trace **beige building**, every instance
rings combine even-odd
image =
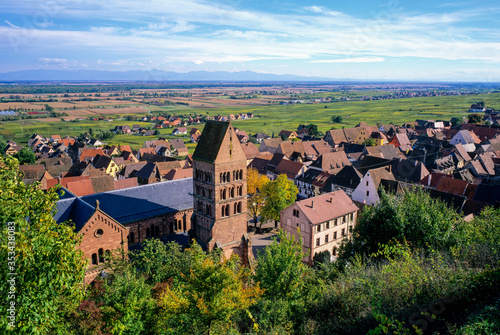
[[[337,256],[337,251],[343,239],[350,237],[356,221],[358,208],[346,194],[343,190],[338,190],[333,192],[296,202],[281,212],[281,217],[280,221],[282,229],[289,235],[295,235],[296,240],[302,238],[303,251],[307,255],[305,261],[311,263],[315,254],[327,250],[333,256]]]

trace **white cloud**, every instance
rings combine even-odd
[[[354,57],[352,58],[333,59],[327,60],[319,60],[311,61],[311,63],[363,63],[380,62],[384,62],[386,58],[378,57]]]

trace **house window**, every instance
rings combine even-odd
[[[333,240],[336,240],[337,238],[337,232],[334,232],[333,235]]]
[[[328,243],[329,241],[329,237],[328,233],[325,237],[325,243]]]
[[[316,246],[320,246],[320,238],[317,238],[316,241]]]
[[[369,186],[369,181],[366,181],[366,186]]]
[[[336,256],[337,250],[337,249],[335,246],[332,250],[332,255],[335,256]]]
[[[330,227],[330,222],[326,222],[326,228],[324,229],[329,229]]]
[[[321,232],[321,224],[319,225],[317,225],[316,230],[316,232]]]
[[[342,236],[345,236],[345,229],[342,229]]]
[[[134,244],[135,242],[135,237],[133,232],[132,231],[129,235],[129,242],[130,244]]]
[[[352,233],[352,226],[349,226],[349,233]]]
[[[369,191],[367,191],[366,194],[367,198],[369,195]]]
[[[97,255],[98,254],[94,253],[92,255],[92,265],[96,265],[98,264],[98,260]]]

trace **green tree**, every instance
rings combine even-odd
[[[481,115],[479,114],[471,114],[467,116],[468,118],[468,123],[474,123],[474,124],[478,123],[482,123],[483,121],[483,119]]]
[[[248,212],[253,219],[254,220],[255,230],[257,230],[258,219],[260,215],[261,209],[264,203],[264,199],[261,193],[262,188],[269,182],[268,176],[260,175],[256,169],[252,168],[247,170],[247,193],[249,197],[247,204],[248,204]]]
[[[196,242],[191,248],[184,250],[190,261],[190,269],[188,273],[182,275],[182,280],[171,280],[164,285],[162,291],[159,295],[158,303],[159,307],[155,324],[155,329],[167,334],[192,334],[227,333],[231,325],[231,318],[238,312],[247,310],[258,298],[263,293],[257,285],[250,285],[250,270],[238,265],[237,257],[233,256],[229,259],[220,260],[220,254],[206,254]]]
[[[463,228],[463,221],[457,213],[443,202],[430,197],[430,195],[421,189],[407,190],[403,195],[394,195],[381,191],[380,203],[366,210],[359,218],[358,222],[353,231],[353,238],[342,249],[342,258],[348,258],[353,254],[359,253],[369,255],[378,251],[380,245],[385,245],[395,241],[401,242],[408,241],[413,248],[420,248],[424,249],[435,248],[447,250],[460,242]]]
[[[367,138],[364,142],[365,145],[368,146],[376,146],[377,144],[376,140],[375,139],[370,137],[371,138]]]
[[[277,227],[280,219],[280,211],[281,211],[294,203],[298,194],[298,190],[292,181],[288,180],[286,175],[282,173],[276,180],[266,183],[262,188],[261,194],[264,199],[264,205],[261,210],[261,215],[264,220],[275,220],[275,227]]]
[[[81,251],[77,250],[79,239],[72,226],[68,224],[57,224],[53,218],[54,205],[58,197],[54,188],[46,192],[39,189],[37,185],[25,185],[22,181],[23,176],[19,170],[17,160],[10,157],[0,157],[0,221],[2,222],[0,248],[1,259],[4,260],[1,273],[0,291],[3,298],[8,299],[11,286],[7,280],[14,278],[16,316],[15,321],[6,318],[8,305],[2,302],[0,309],[1,314],[0,327],[5,334],[9,328],[8,323],[13,321],[15,328],[11,333],[20,334],[50,334],[67,332],[63,319],[66,313],[77,305],[83,297],[83,284],[86,262]],[[8,263],[13,256],[15,252],[15,264]],[[16,276],[8,275],[16,272]]]
[[[17,159],[18,159],[20,165],[29,164],[35,164],[36,162],[36,157],[35,155],[30,149],[26,148],[22,148],[19,152],[11,156]]]
[[[331,119],[333,123],[342,123],[342,119],[343,120],[341,116],[332,116]]]
[[[313,136],[317,136],[321,133],[319,133],[317,125],[313,124],[308,125],[307,127],[309,131],[308,130],[308,135]]]

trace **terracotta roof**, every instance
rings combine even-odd
[[[302,163],[292,161],[284,159],[281,160],[281,161],[276,168],[275,167],[274,173],[279,175],[282,174],[286,174],[288,178],[293,179],[299,174],[301,170],[304,166]]]
[[[193,170],[192,168],[188,168],[186,169],[172,169],[166,174],[164,178],[167,180],[174,180],[186,178],[192,178],[193,176]]]
[[[322,140],[317,140],[313,141],[309,141],[305,143],[312,143],[312,146],[313,144],[315,150],[321,155],[332,151],[332,149],[331,147],[326,141]]]
[[[68,182],[66,187],[69,191],[78,196],[82,196],[94,194],[93,186],[92,185],[92,181],[89,179],[83,179],[85,180],[80,180],[76,181]]]
[[[279,144],[283,142],[281,138],[269,138],[265,139],[261,142],[268,148],[276,148],[276,150],[279,146]]]
[[[287,141],[279,144],[278,151],[276,152],[282,153],[288,158],[290,158],[295,152],[299,154],[300,156],[304,156],[304,147],[303,142],[299,141]]]
[[[439,181],[438,185],[436,186],[436,190],[453,194],[458,195],[464,195],[466,189],[468,184],[466,181],[459,179],[452,178],[447,176],[443,176]]]
[[[344,129],[331,129],[333,130],[329,130],[325,136],[325,141],[326,141],[331,145],[335,144],[336,145],[340,144],[342,142],[348,142],[348,141],[343,130]],[[331,140],[333,143],[328,142],[327,137],[331,138]]]
[[[102,149],[96,148],[86,148],[88,149],[83,149],[83,150],[80,155],[80,161],[85,161],[87,157],[88,158],[92,158],[98,155],[104,156],[105,155]]]
[[[331,174],[336,174],[346,166],[351,165],[351,164],[346,155],[344,151],[338,151],[334,152],[331,152],[320,155],[311,165],[311,167],[315,167],[320,169]]]
[[[261,174],[266,174],[266,166],[268,165],[269,161],[269,160],[257,157],[252,160],[248,166],[248,168],[254,168]]]
[[[319,196],[299,201],[295,203],[305,215],[312,224],[317,224],[343,216],[358,210],[358,208],[346,194],[341,190],[340,190],[324,194]]]
[[[186,148],[184,141],[181,139],[173,139],[171,142],[171,147],[177,150],[184,148]]]
[[[484,168],[489,175],[495,175],[495,168],[494,163],[491,156],[487,154],[479,154],[477,158],[478,159],[480,160]]]
[[[470,163],[475,171],[477,175],[486,175],[488,174],[486,170],[483,167],[480,161],[478,160],[474,160],[470,162]]]
[[[105,175],[107,176],[91,177],[90,179],[92,183],[92,187],[94,191],[94,193],[99,193],[106,192],[114,190],[114,178],[109,175]]]
[[[467,162],[471,160],[471,158],[468,153],[465,149],[463,145],[460,143],[459,143],[454,146],[454,147],[456,151],[461,157],[465,161]]]
[[[393,159],[397,158],[398,159],[402,157],[399,151],[392,144],[388,144],[386,145],[374,146],[370,146],[365,148],[365,152],[367,155],[374,156],[387,159]]]
[[[247,158],[248,159],[252,159],[260,156],[260,153],[256,145],[248,141],[248,143],[241,144],[241,146]]]
[[[167,174],[170,170],[175,169],[181,169],[183,168],[183,164],[181,161],[175,160],[176,161],[160,162],[155,163],[158,171],[161,176],[163,176]]]
[[[395,180],[394,175],[390,172],[390,168],[386,167],[381,167],[383,168],[371,169],[366,173],[368,173],[369,172],[372,179],[374,183],[375,188],[378,189],[379,186],[382,179],[391,180]]]
[[[155,149],[152,147],[148,147],[146,148],[140,148],[139,151],[139,156],[142,157],[145,153],[154,154],[152,155],[156,154]]]
[[[91,178],[88,176],[72,176],[74,177],[70,177],[58,178],[58,183],[62,186],[66,188],[67,188],[67,184],[70,182],[78,181],[83,180],[87,180]]]
[[[124,189],[126,188],[138,186],[138,182],[136,177],[132,177],[134,178],[128,178],[124,179],[114,180],[114,188],[115,190]]]

